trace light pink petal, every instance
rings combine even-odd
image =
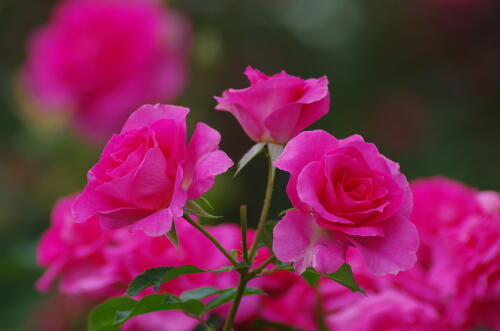
[[[300,273],[304,272],[307,267],[312,267],[317,271],[323,273],[328,273],[335,272],[345,261],[345,243],[334,238],[331,233],[317,226],[315,219],[312,215],[303,213],[297,210],[290,210],[280,222],[275,226],[273,237],[273,250],[279,260],[285,262],[294,262],[296,272]]]
[[[188,190],[188,199],[192,200],[197,198],[209,190],[213,186],[214,178],[217,175],[225,172],[233,163],[225,153],[218,149],[218,145],[220,141],[220,134],[215,130],[203,123],[198,123],[188,146],[186,161],[184,167],[184,172],[183,187]]]
[[[144,127],[151,126],[155,122],[164,119],[173,119],[178,121],[180,125],[185,125],[185,118],[189,112],[188,108],[178,106],[170,105],[163,105],[158,104],[154,105],[145,105],[140,108],[133,113],[131,115],[123,127],[121,132],[124,132]]]
[[[400,271],[410,269],[416,263],[416,254],[419,244],[418,236],[416,228],[413,223],[403,216],[397,215],[380,224],[384,229],[384,237],[371,237],[351,236],[352,242],[360,251],[369,269],[377,275],[391,274],[395,274]]]

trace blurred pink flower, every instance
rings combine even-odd
[[[83,222],[94,216],[100,216],[100,221],[104,228],[113,229],[129,226],[131,230],[141,230],[151,236],[160,236],[170,231],[174,217],[182,217],[185,201],[196,199],[212,187],[215,176],[224,172],[233,164],[226,154],[218,149],[221,134],[203,123],[198,123],[188,145],[186,145],[186,116],[190,109],[176,106],[162,105],[145,105],[133,113],[125,124],[120,134],[114,135],[105,146],[99,161],[88,171],[88,184],[72,206],[76,222]]]
[[[413,211],[411,219],[417,226],[421,236],[435,235],[440,231],[448,231],[449,227],[459,226],[470,214],[478,211],[479,206],[476,199],[476,191],[457,181],[442,177],[431,177],[433,178],[420,179],[412,181],[411,188],[413,193],[414,205]]]
[[[419,301],[414,298],[403,293],[392,290],[388,290],[378,294],[369,296],[359,301],[355,304],[347,306],[342,310],[334,314],[327,318],[327,324],[333,330],[371,331],[394,330],[417,331],[440,330],[453,330],[446,322],[442,320],[438,311],[431,305]]]
[[[112,233],[102,229],[96,219],[83,224],[73,222],[70,208],[75,198],[75,195],[58,200],[54,208],[51,217],[51,224],[49,228],[43,235],[39,243],[37,253],[37,261],[40,266],[48,268],[36,284],[37,289],[41,291],[48,291],[55,278],[60,277],[59,289],[62,293],[71,294],[85,294],[100,297],[115,295],[125,288],[126,284],[121,287],[115,287],[122,279],[115,271],[114,265],[108,262],[105,249],[114,242]]]
[[[412,208],[412,198],[407,179],[399,172],[399,165],[380,154],[374,145],[364,142],[363,138],[357,135],[339,140],[325,132],[320,130],[301,133],[287,144],[283,153],[275,162],[275,166],[290,173],[290,178],[287,188],[287,193],[295,209],[287,212],[286,216],[275,226],[273,248],[278,259],[287,262],[294,262],[296,271],[301,273],[309,266],[320,272],[329,273],[336,271],[345,261],[345,253],[347,246],[352,245],[358,248],[363,256],[369,269],[376,274],[395,273],[412,267],[416,260],[416,253],[418,246],[418,236],[414,225],[409,220]]]
[[[316,79],[310,79],[304,80],[298,77],[292,76],[283,71],[272,76],[268,76],[249,66],[245,69],[245,74],[250,82],[250,87],[238,90],[234,89],[229,89],[223,92],[223,97],[214,97],[218,103],[215,109],[227,111],[234,115],[240,123],[247,135],[254,141],[284,144],[307,127],[321,118],[329,111],[330,97],[328,89],[328,81],[326,76]]]
[[[132,110],[145,103],[168,102],[176,98],[184,88],[186,79],[186,64],[190,41],[190,28],[186,19],[172,11],[168,11],[156,0],[67,0],[60,3],[54,10],[48,24],[35,32],[28,44],[28,57],[23,73],[23,82],[36,105],[44,110],[72,112],[72,122],[78,132],[91,139],[106,139],[121,126]]]

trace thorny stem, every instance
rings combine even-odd
[[[189,215],[185,214],[183,218],[187,221],[203,234],[216,246],[219,250],[231,263],[234,267],[239,267],[239,263],[238,262],[220,243],[202,226],[198,223],[193,220]]]
[[[249,262],[253,259],[257,250],[259,240],[263,230],[268,215],[272,197],[275,175],[275,168],[272,163],[271,157],[268,155],[268,177],[265,195],[262,209],[257,229],[255,235],[254,240],[250,249],[249,256]]]

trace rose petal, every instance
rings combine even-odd
[[[290,210],[276,226],[273,235],[273,250],[277,258],[281,261],[294,263],[296,272],[300,273],[304,272],[307,267],[312,267],[317,271],[323,273],[328,273],[335,272],[345,261],[345,242],[336,239],[327,231],[322,229],[316,225],[315,219],[312,215],[303,213],[298,210]]]

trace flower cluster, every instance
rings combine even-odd
[[[415,180],[411,185],[414,196],[414,211],[411,216],[420,233],[421,243],[416,266],[410,270],[396,275],[383,278],[376,278],[366,272],[366,267],[359,254],[350,250],[349,261],[353,267],[359,283],[366,288],[368,296],[350,293],[333,282],[322,284],[326,309],[332,315],[326,319],[328,326],[333,330],[469,330],[485,327],[497,331],[500,327],[500,320],[495,312],[500,308],[500,294],[499,290],[500,274],[500,243],[498,239],[500,235],[500,194],[493,192],[479,192],[453,180],[440,177]]]
[[[225,91],[216,108],[231,112],[257,146],[243,157],[239,170],[260,150],[265,149],[269,163],[268,183],[257,230],[247,230],[246,209],[241,209],[241,227],[231,224],[204,226],[193,217],[213,217],[194,201],[212,188],[216,176],[227,171],[234,164],[219,147],[221,134],[204,123],[198,123],[188,143],[186,125],[187,108],[170,105],[144,105],[132,113],[119,133],[112,136],[104,148],[99,160],[89,171],[85,188],[79,194],[59,200],[54,209],[51,226],[41,239],[37,262],[48,269],[37,284],[38,289],[47,290],[54,279],[59,278],[59,290],[65,294],[91,296],[101,300],[122,295],[130,284],[160,267],[193,266],[204,270],[156,280],[155,291],[175,296],[155,306],[152,283],[148,283],[128,299],[127,304],[152,304],[137,310],[154,313],[135,316],[135,309],[124,310],[102,305],[112,328],[122,323],[123,330],[191,330],[212,315],[224,319],[224,330],[265,330],[288,325],[311,331],[323,328],[334,330],[462,330],[484,324],[498,326],[499,319],[487,311],[500,307],[500,247],[497,240],[500,233],[500,196],[494,192],[479,192],[443,178],[417,181],[410,185],[397,164],[381,154],[374,144],[368,143],[358,134],[339,140],[323,130],[300,132],[327,113],[330,101],[326,78],[304,80],[282,72],[271,77],[249,67],[245,72],[251,83],[249,89]],[[268,216],[276,168],[290,173],[286,191],[292,206],[272,230],[265,230],[272,223]],[[204,290],[216,291],[194,300],[200,309],[188,306],[182,295],[191,290]],[[369,294],[368,298],[339,286],[333,279],[355,291],[361,292],[346,263],[350,264],[358,281]],[[210,307],[209,297],[228,289],[215,299],[221,304]],[[267,296],[250,295],[263,291]],[[383,279],[374,276],[393,274]],[[263,239],[264,231],[272,238]]]

